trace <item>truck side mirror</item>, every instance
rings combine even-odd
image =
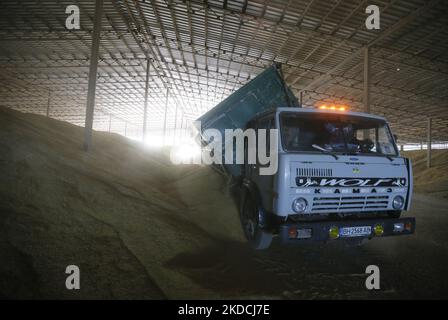
[[[393,136],[396,143],[398,141],[398,137],[395,133]]]

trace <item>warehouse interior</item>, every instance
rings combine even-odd
[[[2,103],[19,111],[36,113],[83,126],[85,121],[91,51],[95,21],[100,19],[96,90],[93,129],[115,132],[141,138],[145,122],[148,136],[163,129],[166,109],[166,128],[184,127],[274,62],[280,62],[287,82],[306,107],[313,107],[326,102],[348,105],[351,110],[366,110],[387,117],[402,144],[426,142],[427,118],[432,117],[433,140],[442,142],[447,136],[447,31],[446,4],[442,1],[377,1],[382,13],[380,30],[366,30],[365,23],[367,1],[104,1],[100,17],[95,16],[95,3],[91,1],[2,1],[1,16]],[[80,30],[66,30],[66,7],[74,4],[80,8]],[[370,101],[365,106],[364,79],[367,75]],[[144,115],[145,98],[147,102],[146,120]],[[368,74],[364,74],[366,62]],[[370,48],[366,57],[365,48]]]
[[[442,275],[448,263],[448,237],[441,226],[445,220],[448,185],[448,4],[441,0],[62,0],[5,0],[0,2],[0,140],[3,184],[1,188],[0,253],[2,264],[0,268],[0,298],[265,298],[308,299],[321,298],[409,298],[448,297],[448,282]],[[335,105],[386,117],[402,151],[414,161],[415,186],[414,211],[422,230],[412,240],[394,239],[357,248],[329,247],[288,249],[277,247],[268,252],[253,252],[244,246],[235,205],[222,177],[210,168],[169,165],[165,149],[181,141],[195,120],[274,63],[280,63],[285,80],[304,108]],[[383,290],[376,292],[363,291],[363,266],[377,258],[385,265]],[[83,290],[67,291],[64,286],[66,264],[84,265]],[[380,7],[380,30],[367,30],[365,23],[369,4]],[[68,6],[79,7],[80,28],[67,29]]]

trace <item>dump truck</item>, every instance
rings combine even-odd
[[[212,165],[231,180],[237,188],[240,218],[245,235],[250,245],[257,249],[268,249],[274,237],[284,244],[342,241],[353,244],[362,244],[368,239],[390,236],[410,235],[415,232],[416,220],[412,217],[402,217],[402,213],[410,209],[412,193],[412,168],[410,160],[401,156],[396,144],[396,137],[383,117],[366,113],[350,111],[344,106],[323,105],[318,108],[303,107],[284,81],[280,65],[274,64],[198,119],[201,145],[222,157],[222,161],[217,161]],[[235,143],[236,135],[218,145],[217,132],[226,138],[231,130],[243,132],[241,144]],[[273,172],[266,174],[266,160],[261,161],[260,149],[269,154],[271,161],[277,161]],[[238,144],[243,155],[237,162]],[[255,150],[255,159],[248,154]],[[255,136],[256,142],[246,141]]]

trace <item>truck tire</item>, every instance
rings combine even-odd
[[[260,227],[260,212],[258,207],[250,196],[248,196],[245,201],[242,209],[240,213],[240,217],[244,233],[251,247],[257,250],[263,250],[269,248],[270,244],[271,244],[273,235],[269,232],[267,232]]]

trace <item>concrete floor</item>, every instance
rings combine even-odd
[[[400,299],[425,298],[448,298],[448,280],[445,273],[448,268],[448,236],[445,225],[448,221],[448,204],[423,195],[415,195],[412,211],[408,214],[417,217],[417,228],[416,235],[375,239],[360,247],[349,247],[335,243],[319,246],[293,247],[283,247],[275,244],[268,251],[247,253],[240,245],[225,244],[221,247],[211,248],[205,252],[183,257],[177,261],[177,265],[182,265],[181,260],[191,262],[184,265],[187,274],[203,285],[215,290],[231,291],[241,291],[241,287],[245,287],[248,291],[253,292],[253,287],[269,296],[295,299],[372,298]],[[373,264],[380,268],[381,282],[381,290],[371,291],[365,289],[366,267]],[[200,261],[222,266],[227,277],[220,279],[206,272],[195,272],[201,265]]]
[[[335,297],[384,298],[448,298],[448,280],[445,273],[448,268],[448,233],[446,229],[448,206],[445,202],[436,200],[422,195],[415,195],[412,211],[406,215],[417,217],[417,233],[411,236],[394,237],[372,240],[362,247],[327,246],[319,249],[315,248],[302,248],[289,252],[283,247],[268,253],[269,259],[275,259],[298,280],[290,282],[285,278],[284,284],[291,296],[305,296],[331,298]],[[376,265],[380,268],[381,276],[381,290],[377,292],[370,292],[365,289],[364,282],[366,277],[364,273],[367,265]],[[302,292],[300,283],[304,280],[309,283]],[[294,283],[298,286],[300,291],[296,291]],[[295,263],[290,262],[295,259]]]

